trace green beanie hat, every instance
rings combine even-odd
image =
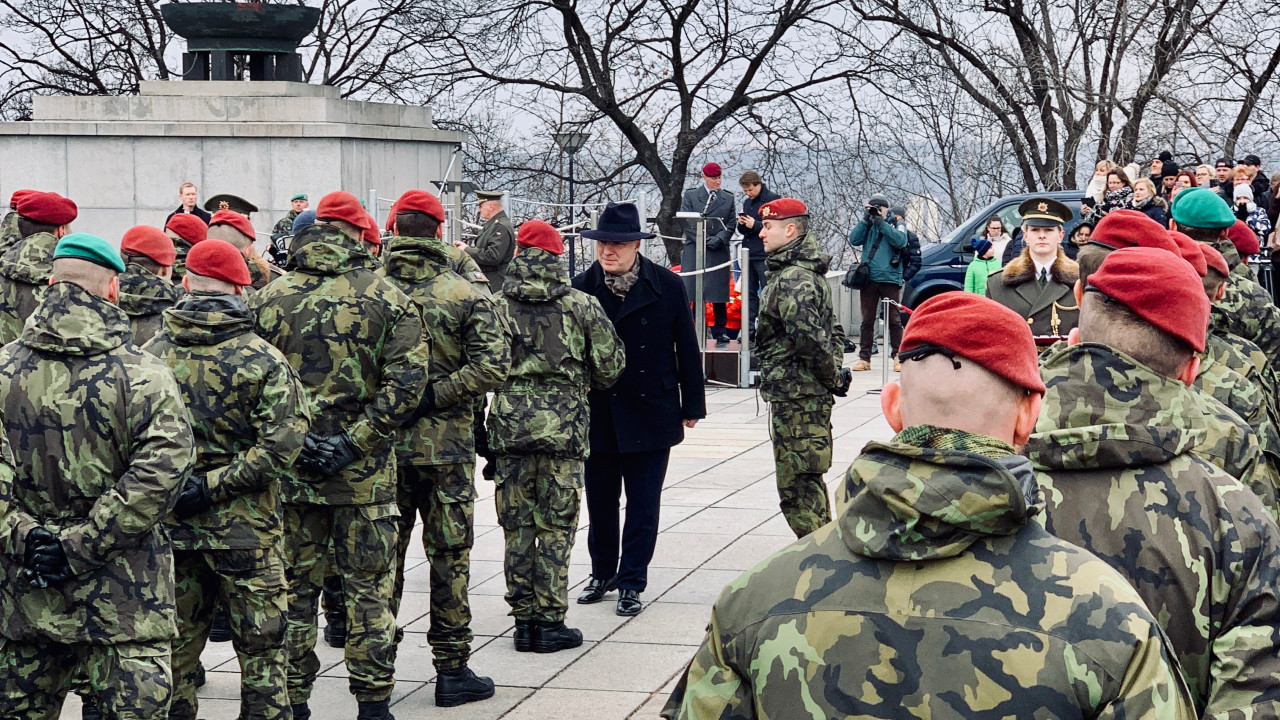
[[[1230,207],[1218,193],[1208,188],[1199,187],[1182,190],[1175,196],[1170,209],[1172,219],[1180,226],[1207,229],[1220,229],[1230,227],[1236,222],[1236,218]]]
[[[82,259],[107,268],[113,269],[118,273],[123,273],[126,269],[120,254],[110,243],[100,237],[86,233],[71,233],[59,240],[52,259],[69,258]]]

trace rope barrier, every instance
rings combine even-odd
[[[712,267],[694,271],[683,272],[677,273],[678,276],[685,277],[695,276],[722,269],[732,266],[733,261],[731,260],[720,265]]]

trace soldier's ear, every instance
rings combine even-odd
[[[1079,328],[1077,327],[1070,330],[1067,337],[1067,344],[1071,346],[1080,344]]]
[[[881,406],[886,420],[895,433],[900,432],[904,427],[901,414],[900,402],[901,388],[897,382],[891,381],[884,386],[881,393]]]
[[[1041,410],[1043,398],[1039,393],[1027,393],[1019,402],[1017,416],[1015,421],[1013,443],[1016,448],[1025,445],[1035,428],[1037,420]]]
[[[1188,362],[1181,370],[1176,378],[1188,386],[1192,386],[1196,377],[1197,377],[1200,365],[1200,358],[1196,355],[1192,355]]]
[[[1225,291],[1226,283],[1224,283],[1218,287],[1212,300],[1213,302],[1217,302],[1222,300],[1225,295]]]
[[[188,277],[184,275],[182,281],[182,285],[184,289],[187,293],[191,293],[190,285]]]
[[[1080,307],[1083,297],[1084,291],[1083,284],[1083,280],[1078,279],[1073,286],[1073,294],[1075,298],[1077,308]]]

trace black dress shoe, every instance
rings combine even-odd
[[[639,591],[626,589],[619,590],[619,596],[617,607],[616,614],[620,616],[634,616],[639,614],[643,608],[643,604],[639,598]]]
[[[608,592],[615,590],[617,587],[615,577],[607,581],[603,581],[592,576],[583,590],[577,599],[577,604],[592,604],[600,602]]]
[[[533,650],[532,635],[533,629],[536,624],[534,620],[518,620],[515,621],[514,641],[516,652],[529,652]]]
[[[531,633],[532,647],[535,653],[550,653],[580,647],[583,642],[583,636],[580,630],[566,627],[563,622],[550,623],[543,621],[535,623]]]
[[[490,678],[477,676],[466,666],[457,669],[440,671],[436,679],[435,702],[438,707],[453,707],[467,703],[488,699],[495,694],[494,684]]]

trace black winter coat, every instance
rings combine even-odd
[[[906,247],[899,252],[903,257],[903,278],[904,282],[910,281],[913,276],[918,273],[922,266],[921,251],[921,244],[917,233],[907,230],[908,240]]]
[[[616,448],[618,452],[642,452],[670,448],[684,439],[682,420],[703,418],[706,414],[702,360],[682,281],[678,276],[641,256],[640,278],[624,299],[620,299],[605,286],[603,270],[598,261],[572,280],[573,287],[597,298],[624,344],[627,358],[625,371],[611,389],[589,391],[591,448]]]
[[[779,195],[770,190],[767,186],[762,184],[757,198],[753,199],[748,196],[744,196],[742,214],[752,217],[754,221],[753,227],[749,228],[739,223],[737,228],[750,252],[750,260],[765,260],[767,256],[760,235],[761,225],[760,208],[766,203],[780,199]]]

